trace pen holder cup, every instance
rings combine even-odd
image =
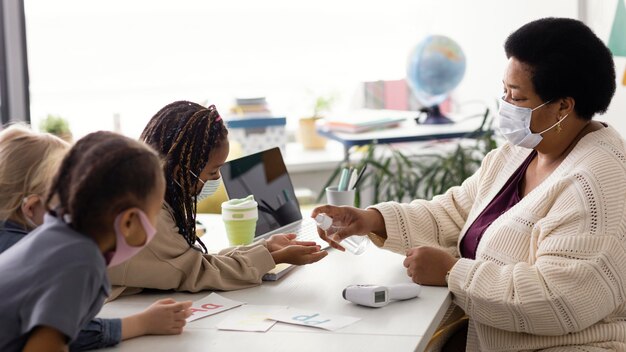
[[[345,191],[337,191],[338,186],[326,187],[326,193],[327,203],[331,205],[339,206],[343,205],[350,206],[354,206],[355,196],[355,190],[353,189]]]

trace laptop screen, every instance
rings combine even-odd
[[[255,236],[260,236],[281,227],[302,219],[302,215],[295,195],[294,190],[279,148],[274,148],[227,162],[221,168],[221,173],[226,190],[230,199],[237,198],[244,198],[252,193],[258,204],[258,218]]]

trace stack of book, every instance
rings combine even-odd
[[[286,122],[286,117],[282,116],[274,116],[269,108],[265,97],[258,97],[256,98],[237,98],[234,105],[231,109],[231,114],[224,116],[229,132],[229,139],[232,143],[231,148],[235,149],[240,148],[244,155],[255,153],[267,149],[278,146],[284,154],[287,140],[285,128]]]
[[[337,115],[329,116],[320,122],[319,129],[335,132],[360,133],[372,130],[388,128],[397,126],[402,122],[407,120],[407,112],[401,113],[397,111],[392,112],[384,110],[360,110]],[[411,116],[416,114],[412,112],[408,112]]]
[[[231,113],[236,116],[255,117],[270,117],[272,116],[271,112],[269,108],[265,97],[258,97],[254,98],[235,98],[235,105],[231,109]]]
[[[409,87],[405,79],[397,80],[384,80],[363,82],[363,107],[370,109],[410,110],[417,111],[421,106]]]

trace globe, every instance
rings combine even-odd
[[[438,106],[461,81],[464,75],[466,67],[466,59],[461,47],[453,40],[448,37],[440,35],[429,35],[417,44],[410,53],[407,69],[407,81],[411,89],[420,103],[427,108],[428,115],[425,123],[449,123],[452,122],[440,113]]]

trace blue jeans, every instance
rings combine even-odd
[[[76,352],[103,348],[117,345],[121,340],[121,319],[105,319],[95,318],[89,322],[86,326],[82,328],[76,339],[69,346],[71,352]]]

